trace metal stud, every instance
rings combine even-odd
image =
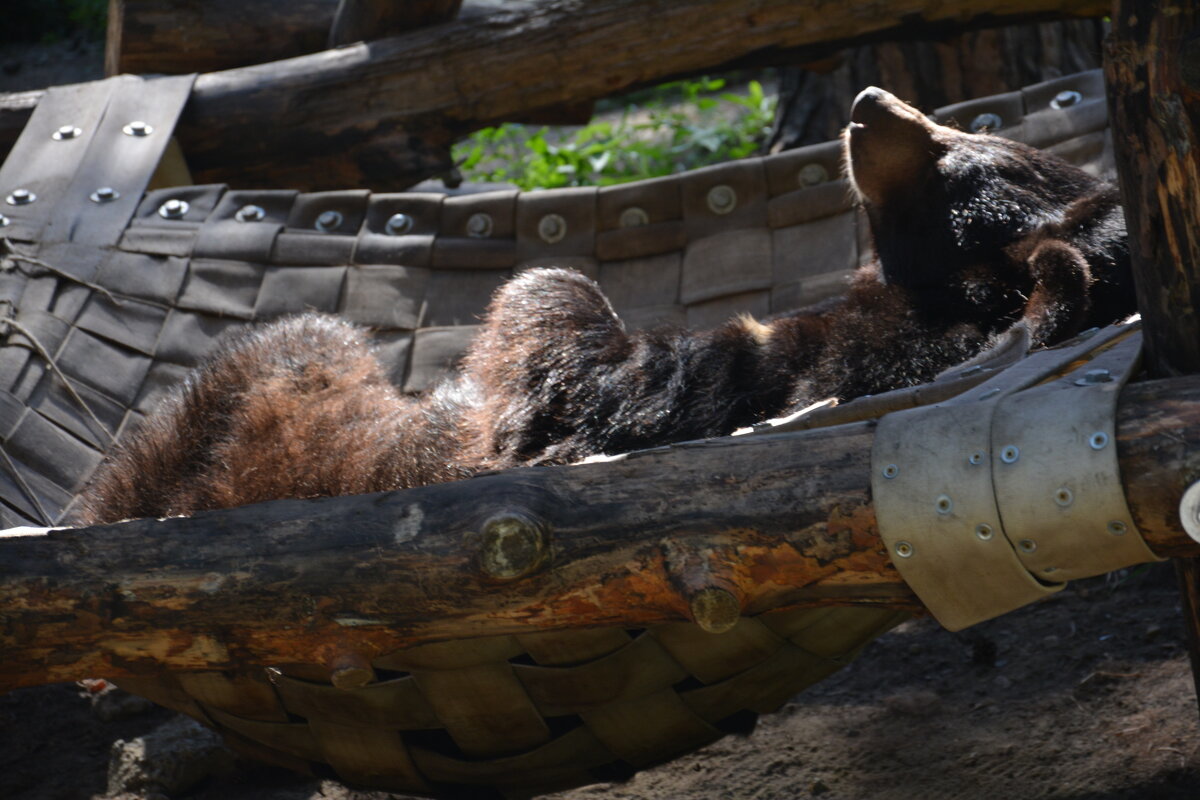
[[[493,221],[489,214],[482,212],[478,212],[470,216],[467,222],[467,233],[470,238],[487,238],[491,236],[493,229]]]
[[[1037,548],[1037,545],[1035,541],[1031,539],[1022,539],[1018,544],[1018,548],[1023,552],[1027,554],[1035,552]]]
[[[1049,104],[1052,108],[1059,110],[1073,106],[1082,101],[1082,95],[1078,91],[1072,90],[1064,90],[1056,94]]]
[[[994,532],[993,528],[989,524],[981,523],[975,527],[975,533],[980,540],[987,541],[992,539]]]
[[[0,228],[7,227],[10,223],[10,219],[4,215],[0,213]]]
[[[978,115],[973,119],[969,126],[972,133],[997,130],[1003,126],[1003,120],[998,114],[991,112],[986,112]]]
[[[993,388],[984,392],[977,398],[981,401],[989,399],[1000,393],[1000,388]]]
[[[1109,438],[1105,432],[1099,431],[1092,434],[1089,438],[1089,446],[1095,450],[1102,450],[1107,445]]]
[[[314,226],[316,230],[327,233],[336,230],[342,225],[344,218],[342,214],[335,210],[328,210],[321,213],[317,218]]]
[[[120,198],[120,193],[111,187],[104,186],[99,188],[89,196],[90,200],[96,203],[101,204],[112,202]]]
[[[565,237],[568,227],[566,220],[560,214],[552,213],[544,216],[539,220],[538,227],[538,235],[545,242],[549,244],[557,243]]]
[[[82,132],[80,128],[70,124],[59,127],[52,135],[51,138],[57,141],[64,141],[74,139],[80,136]]]
[[[894,479],[898,474],[899,470],[897,464],[887,464],[882,470],[883,477],[887,479]]]
[[[235,220],[239,222],[253,222],[262,221],[266,216],[265,210],[260,206],[252,204],[248,204],[239,209],[235,215]]]
[[[17,206],[30,204],[36,201],[37,197],[33,192],[23,188],[19,188],[12,191],[6,198],[6,202],[11,205]]]
[[[984,452],[976,450],[967,459],[969,464],[977,466],[983,463],[984,459]]]
[[[1083,377],[1076,380],[1075,385],[1082,386],[1095,385],[1105,383],[1112,382],[1114,379],[1111,373],[1108,369],[1093,369],[1086,372]]]
[[[798,182],[801,187],[809,187],[821,184],[829,180],[829,175],[827,169],[822,164],[816,163],[810,163],[801,168],[798,173]]]
[[[943,515],[949,514],[953,509],[953,503],[950,497],[944,494],[937,497],[935,501],[935,509],[938,514]]]
[[[642,208],[635,206],[631,206],[622,211],[619,218],[619,227],[623,228],[640,227],[649,224],[649,218],[647,212]]]
[[[1128,527],[1124,521],[1114,520],[1107,523],[1107,531],[1114,536],[1119,536],[1123,535],[1127,532]]]
[[[393,236],[399,236],[409,233],[413,228],[415,223],[413,219],[410,215],[398,212],[389,217],[385,224],[384,229],[387,234]]]
[[[1073,502],[1073,494],[1069,488],[1065,487],[1061,487],[1055,491],[1054,497],[1055,503],[1059,506],[1064,508],[1070,506]]]
[[[1009,445],[1002,449],[1000,457],[1003,462],[1009,464],[1015,463],[1019,458],[1019,448],[1014,445]]]
[[[161,217],[165,219],[180,219],[187,214],[190,206],[187,201],[180,199],[169,199],[160,206],[157,213]]]
[[[736,191],[729,185],[722,184],[712,187],[707,194],[706,201],[709,208],[714,214],[723,215],[731,212],[737,207],[737,198]]]
[[[479,553],[480,568],[490,577],[499,580],[511,580],[522,577],[542,566],[549,557],[549,546],[548,527],[542,520],[515,511],[498,514],[485,522],[481,531]]]
[[[134,120],[125,125],[122,130],[125,135],[137,137],[146,137],[153,133],[154,127],[145,122],[140,120]]]
[[[903,558],[909,558],[914,554],[915,550],[912,544],[906,541],[898,541],[895,546],[895,551],[897,555]]]

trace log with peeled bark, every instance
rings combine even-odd
[[[5,535],[0,545],[0,689],[99,675],[116,679],[166,669],[230,669],[290,662],[339,664],[351,656],[361,660],[421,642],[540,630],[618,625],[631,627],[689,618],[714,631],[729,626],[731,613],[753,614],[788,606],[864,604],[919,611],[922,607],[891,564],[878,534],[870,487],[873,421],[808,431],[736,437],[660,448],[601,463],[522,469],[388,494],[268,503],[163,521],[143,520],[93,528]],[[1200,468],[1200,376],[1129,385],[1123,392],[1117,418],[1118,450],[1130,509],[1148,544],[1160,555],[1196,555],[1200,548],[1182,529],[1176,511],[1188,477]]]
[[[833,5],[771,0],[748,7],[737,0],[675,0],[669,3],[617,0],[582,3],[565,0],[541,0],[413,31],[404,35],[266,64],[201,75],[177,133],[197,182],[227,182],[240,187],[322,189],[369,186],[379,191],[399,189],[451,168],[447,149],[453,141],[474,129],[548,109],[567,107],[681,76],[754,61],[799,61],[822,56],[851,43],[943,33],[977,25],[1108,13],[1108,0],[968,0],[951,4],[929,0],[851,0]],[[0,153],[15,139],[20,113],[0,114]]]

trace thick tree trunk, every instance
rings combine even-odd
[[[604,463],[513,471],[390,494],[269,503],[162,522],[153,520],[0,539],[0,689],[101,674],[114,679],[162,669],[228,669],[262,664],[371,658],[419,642],[546,629],[645,624],[690,618],[715,631],[727,626],[731,615],[799,605],[864,604],[917,611],[921,606],[892,566],[879,538],[870,492],[872,422],[795,433],[740,437],[661,448]],[[1148,544],[1160,554],[1200,553],[1173,513],[1190,474],[1200,470],[1200,376],[1126,387],[1118,420],[1118,445],[1128,502]]]
[[[462,0],[340,0],[328,37],[329,46],[334,47],[359,41],[366,41],[400,34],[412,29],[449,20],[458,13]]]
[[[1200,373],[1200,10],[1195,3],[1116,0],[1113,18],[1113,33],[1106,51],[1106,69],[1118,166],[1129,231],[1139,308],[1144,319],[1147,371],[1158,376]],[[1200,696],[1200,561],[1187,559],[1176,562],[1195,680]],[[1186,475],[1189,480],[1200,477],[1194,470]]]
[[[931,31],[1049,17],[1103,15],[1107,0],[973,0],[950,4],[928,0],[851,0],[838,4],[800,4],[783,0],[768,0],[750,9],[735,0],[676,0],[656,3],[622,0],[583,3],[564,0],[548,0],[417,30],[400,36],[263,65],[201,75],[178,133],[196,180],[245,186],[314,189],[370,186],[379,191],[402,188],[450,166],[446,148],[457,138],[474,129],[546,109],[564,107],[684,75],[735,64],[815,57],[858,41],[926,35]],[[6,146],[4,129],[0,129],[0,151]]]

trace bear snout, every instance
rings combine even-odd
[[[843,136],[848,176],[863,201],[882,206],[896,192],[909,193],[914,186],[919,185],[927,172],[933,167],[940,149],[934,139],[938,127],[917,110],[904,103],[890,93],[877,87],[868,87],[858,94],[851,109],[850,123]]]

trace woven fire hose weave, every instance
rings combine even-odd
[[[0,172],[0,235],[7,239],[0,286],[0,527],[57,522],[110,446],[230,328],[306,309],[334,312],[373,328],[397,384],[418,391],[438,379],[464,349],[492,291],[517,270],[550,264],[575,268],[598,280],[620,315],[634,328],[665,322],[704,328],[741,311],[763,316],[838,295],[849,271],[869,256],[833,142],[659,179],[605,188],[462,195],[232,190],[220,185],[145,190],[190,90],[191,78],[120,78],[48,91]],[[292,664],[245,675],[197,673],[126,682],[126,687],[220,729],[232,746],[251,756],[363,786],[417,793],[521,796],[621,776],[692,750],[736,729],[837,669],[904,615],[866,607],[763,613],[718,636],[683,623],[638,630],[581,630],[424,645],[374,660],[377,681],[355,691],[333,688],[326,668]],[[965,126],[984,112],[1000,117],[998,133],[1052,150],[1097,174],[1113,174],[1101,74],[1092,71],[939,110],[934,116]],[[80,127],[80,136],[54,138],[64,120]],[[134,119],[151,130],[126,130]]]

